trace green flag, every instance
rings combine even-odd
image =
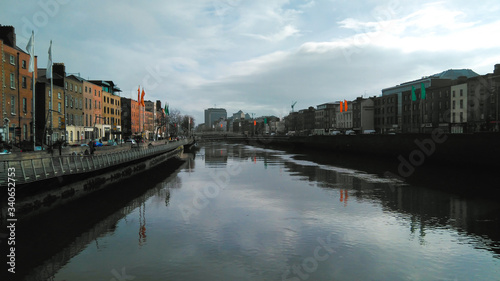
[[[412,88],[411,92],[412,100],[412,101],[416,101],[415,87],[413,85]]]
[[[168,105],[166,102],[165,107],[165,113],[168,117],[169,116],[169,112]]]
[[[426,95],[426,92],[424,83],[421,83],[421,99],[425,99]]]

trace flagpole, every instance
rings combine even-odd
[[[36,125],[35,120],[36,122],[35,115],[35,69],[33,69],[32,76],[32,95],[33,99],[32,104],[32,108],[33,128],[33,151],[36,151],[36,136],[35,129]],[[34,60],[35,45],[33,41],[33,59]],[[33,39],[34,42],[34,31],[32,31]],[[33,61],[33,65],[34,65],[34,61]]]

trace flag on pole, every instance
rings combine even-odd
[[[35,48],[34,35],[34,31],[32,31],[32,34],[26,47],[26,49],[29,55],[30,55],[29,68],[29,72],[34,72],[34,56]]]
[[[138,97],[137,102],[140,103],[140,85],[138,88]]]
[[[51,79],[52,77],[52,51],[51,49],[52,45],[52,41],[51,39],[48,53],[48,62],[47,66],[46,77],[47,79]]]
[[[421,99],[425,99],[426,98],[426,94],[425,85],[422,81],[421,86]]]
[[[415,87],[413,86],[412,85],[411,94],[412,101],[416,101]]]
[[[344,100],[344,108],[346,112],[348,109],[348,104],[346,100]]]
[[[169,115],[169,106],[167,102],[165,105],[165,112],[168,117]]]
[[[144,100],[145,92],[143,87],[141,97],[141,103],[140,101],[141,106],[145,107]]]
[[[343,112],[343,103],[344,102],[340,101],[340,112]]]

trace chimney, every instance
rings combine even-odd
[[[66,75],[65,71],[65,67],[64,63],[53,63],[53,73],[56,74],[57,74],[64,78]]]
[[[500,73],[500,64],[496,64],[494,67],[494,73],[495,75],[499,75]]]
[[[16,46],[16,42],[15,29],[13,26],[6,26],[0,25],[0,40],[3,40],[5,44],[11,47],[15,47]]]

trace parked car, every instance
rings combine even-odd
[[[341,135],[341,132],[339,131],[333,131],[329,134],[332,135]]]
[[[355,131],[351,130],[347,130],[345,133],[345,135],[356,135]]]
[[[376,134],[376,131],[374,130],[365,130],[364,129],[363,134]]]
[[[130,138],[125,141],[127,143],[131,143],[132,147],[137,146],[138,146],[137,142],[133,139]]]
[[[93,146],[96,147],[101,147],[104,145],[98,140],[94,140],[93,142]]]

